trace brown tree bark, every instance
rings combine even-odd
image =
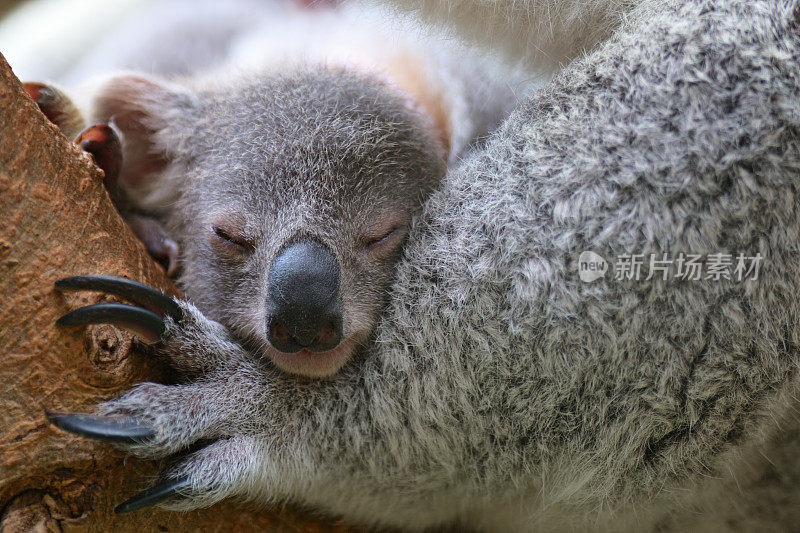
[[[225,531],[238,530],[345,531],[345,526],[332,521],[315,520],[286,509],[265,511],[235,503],[224,503],[202,511],[181,514],[150,510],[117,516],[112,513],[113,506],[149,484],[162,465],[127,457],[110,446],[64,433],[47,423],[45,409],[86,412],[95,404],[122,394],[139,380],[163,380],[168,374],[155,361],[135,352],[129,333],[107,325],[66,330],[55,327],[56,319],[71,309],[106,298],[96,293],[61,294],[54,290],[53,281],[71,275],[91,273],[125,276],[175,294],[175,288],[118,215],[102,184],[102,172],[46,119],[25,92],[4,59],[0,55],[0,510],[0,531]]]

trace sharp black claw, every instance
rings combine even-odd
[[[191,486],[188,476],[164,481],[142,492],[118,505],[114,510],[115,514],[120,514],[138,510],[148,506],[154,505],[170,498]]]
[[[51,423],[65,431],[98,440],[115,443],[134,444],[141,444],[155,437],[155,431],[136,419],[128,417],[115,417],[81,414],[76,414],[53,412],[46,412],[47,416]]]
[[[119,303],[102,303],[79,308],[59,318],[56,323],[60,326],[76,326],[105,323],[117,325],[134,332],[147,342],[157,342],[166,329],[163,319],[153,312],[143,308]]]
[[[138,282],[124,278],[109,276],[84,275],[65,278],[57,281],[54,285],[60,290],[68,290],[72,291],[87,290],[105,292],[133,302],[161,315],[167,314],[176,321],[180,321],[183,316],[181,309],[172,298],[153,288]]]

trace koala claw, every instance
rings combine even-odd
[[[79,110],[68,96],[60,89],[51,85],[37,82],[24,82],[23,87],[34,101],[48,120],[58,126],[68,139],[74,137],[84,126],[83,118]]]
[[[166,329],[163,319],[153,312],[143,308],[119,303],[102,303],[79,308],[59,318],[56,323],[60,326],[68,327],[102,323],[108,323],[120,326],[133,332],[147,342],[155,342],[159,340]]]
[[[85,129],[74,139],[74,143],[92,156],[97,166],[103,170],[105,175],[104,183],[109,193],[115,198],[117,189],[117,182],[122,166],[122,147],[120,139],[113,127],[107,124],[96,124]]]
[[[113,512],[120,514],[131,512],[162,502],[180,493],[191,486],[189,476],[179,478],[166,480],[134,496],[115,507]]]
[[[92,305],[77,309],[61,317],[56,323],[61,326],[75,326],[100,323],[111,323],[130,330],[149,342],[154,342],[160,339],[166,329],[162,315],[167,315],[179,322],[183,314],[179,306],[170,298],[157,290],[137,282],[123,278],[104,276],[75,276],[56,281],[56,288],[60,290],[90,290],[107,292],[122,298],[128,299],[142,306],[138,307],[119,303],[105,303]]]
[[[84,414],[76,414],[53,412],[49,411],[45,414],[52,424],[65,431],[97,440],[114,443],[129,444],[141,444],[155,437],[155,431],[134,418],[128,417],[112,417]]]
[[[138,282],[125,278],[110,276],[84,275],[69,277],[56,281],[55,285],[58,290],[65,291],[79,291],[83,290],[105,292],[124,299],[129,300],[161,316],[168,315],[178,323],[183,317],[183,312],[178,304],[174,300],[158,290]]]

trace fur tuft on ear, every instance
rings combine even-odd
[[[438,141],[441,160],[446,163],[450,160],[452,144],[451,110],[445,97],[445,88],[429,76],[425,68],[414,55],[400,53],[388,59],[385,71],[392,85],[405,95],[410,107],[422,114],[433,133],[433,137]]]
[[[91,103],[91,119],[95,122],[114,124],[122,136],[123,154],[123,165],[119,180],[120,186],[139,208],[156,208],[167,200],[162,196],[170,189],[162,182],[172,161],[171,155],[191,129],[183,126],[193,119],[196,98],[186,88],[139,74],[117,74],[100,83]]]

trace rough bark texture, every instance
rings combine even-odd
[[[111,511],[114,505],[144,487],[158,471],[159,465],[126,457],[108,445],[66,434],[51,426],[45,418],[45,409],[85,412],[96,403],[120,395],[137,381],[168,379],[167,370],[133,350],[131,335],[108,325],[66,330],[55,327],[55,320],[69,310],[105,298],[97,293],[61,294],[54,290],[52,282],[67,275],[98,273],[130,277],[174,294],[174,287],[117,214],[102,184],[102,172],[49,122],[28,97],[4,60],[0,55],[0,531],[215,531],[272,529],[298,531],[345,530],[343,525],[304,518],[288,510],[268,512],[232,503],[185,515],[154,510],[116,516]]]

